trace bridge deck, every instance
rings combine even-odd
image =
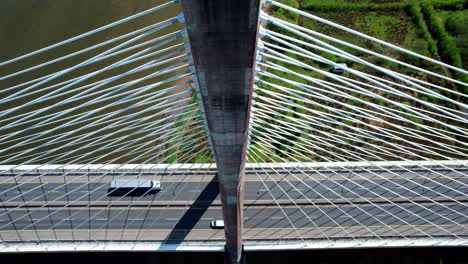
[[[245,177],[244,240],[248,243],[289,243],[303,240],[320,241],[335,239],[342,241],[358,239],[418,238],[422,236],[452,238],[468,238],[468,188],[459,182],[468,185],[468,178],[459,176],[467,174],[468,168],[449,169],[432,167],[430,171],[409,172],[395,169],[387,172],[374,168],[379,177],[369,173],[358,172],[362,178],[350,177],[348,172],[329,174],[309,172],[305,175],[297,172],[290,174],[284,173],[273,176],[248,172]],[[61,177],[58,173],[52,172],[42,176],[40,182],[35,174],[19,177],[15,183],[6,175],[0,177],[0,193],[3,193],[0,214],[0,236],[3,242],[52,241],[151,241],[171,244],[200,243],[216,244],[224,241],[224,233],[210,228],[210,221],[223,218],[217,180],[214,173],[164,176],[144,175],[140,177],[163,180],[163,189],[159,193],[142,196],[107,196],[109,181],[116,175],[101,177],[105,174],[86,174]],[[124,174],[118,177],[131,179],[135,175]]]

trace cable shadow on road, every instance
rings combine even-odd
[[[163,244],[170,245],[173,247],[178,245],[182,243],[190,232],[198,222],[208,209],[219,194],[219,190],[218,175],[216,174],[201,192],[200,194],[190,207],[179,220],[172,230],[166,238]]]

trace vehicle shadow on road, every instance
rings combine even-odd
[[[109,187],[108,191],[107,196],[111,197],[119,197],[123,196],[130,197],[139,197],[144,196],[151,195],[155,194],[159,192],[159,190],[152,190],[142,189],[144,190],[139,189],[129,190],[131,191],[123,190],[117,190],[110,188]]]
[[[200,194],[190,207],[179,220],[172,230],[166,238],[164,242],[167,245],[176,246],[182,243],[190,232],[208,209],[219,194],[219,189],[218,176],[217,173],[201,192]]]

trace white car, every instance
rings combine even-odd
[[[152,185],[151,190],[158,191],[160,191],[162,189],[161,182],[159,181],[152,181]]]
[[[223,229],[224,227],[224,221],[222,220],[213,220],[212,222],[211,220],[210,227],[213,229]]]

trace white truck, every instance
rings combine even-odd
[[[123,179],[119,179],[117,180],[113,180],[111,183],[109,191],[135,191],[141,190],[142,191],[159,191],[163,188],[161,188],[161,182],[159,181],[147,180],[139,180]]]

